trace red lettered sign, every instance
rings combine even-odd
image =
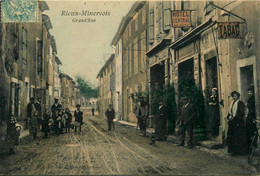
[[[218,38],[221,39],[236,39],[240,38],[240,23],[238,22],[219,22],[217,23],[218,33]]]
[[[175,10],[173,11],[172,12],[172,26],[176,28],[181,27],[190,27],[191,25],[191,11],[188,10],[184,11],[179,10]]]

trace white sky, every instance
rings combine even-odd
[[[56,1],[52,1],[48,0],[47,3],[50,9],[51,10],[43,12],[50,17],[52,23],[53,29],[50,30],[51,35],[55,37],[57,48],[57,55],[63,64],[61,67],[61,71],[67,74],[73,78],[77,75],[83,76],[86,79],[92,84],[97,85],[96,77],[99,71],[109,57],[113,50],[110,44],[117,30],[123,16],[125,16],[133,4],[133,1],[108,2],[96,1]],[[92,16],[61,16],[62,10],[82,12],[82,10],[95,11],[110,11],[110,16],[100,16],[96,17]],[[96,23],[72,23],[73,18],[83,19],[88,18],[96,19]]]

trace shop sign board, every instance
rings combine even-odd
[[[185,27],[190,27],[191,25],[191,11],[189,10],[175,10],[173,11],[172,12],[172,27],[176,28]]]
[[[241,38],[240,35],[240,22],[218,22],[217,24],[218,34],[218,38],[221,39],[237,39]]]

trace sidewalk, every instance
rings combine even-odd
[[[230,160],[232,162],[236,163],[240,166],[246,168],[252,172],[253,173],[257,173],[257,172],[256,168],[248,164],[247,159],[247,155],[235,156],[229,156],[227,151],[227,147],[225,147],[217,141],[211,140],[206,140],[204,141],[199,141],[196,146],[195,148],[200,150],[211,154],[221,158]],[[167,142],[170,142],[174,144],[172,145],[176,145],[178,142],[178,137],[174,135],[168,135],[167,138]],[[133,127],[133,128],[137,128],[137,124],[129,122],[123,121],[116,121],[122,125]],[[154,133],[154,129],[152,128],[147,128],[147,133],[149,134]]]

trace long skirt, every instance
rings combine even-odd
[[[248,151],[248,144],[246,127],[244,121],[243,123],[243,119],[235,119],[228,122],[228,132],[227,136],[228,152],[234,154],[246,154]]]

